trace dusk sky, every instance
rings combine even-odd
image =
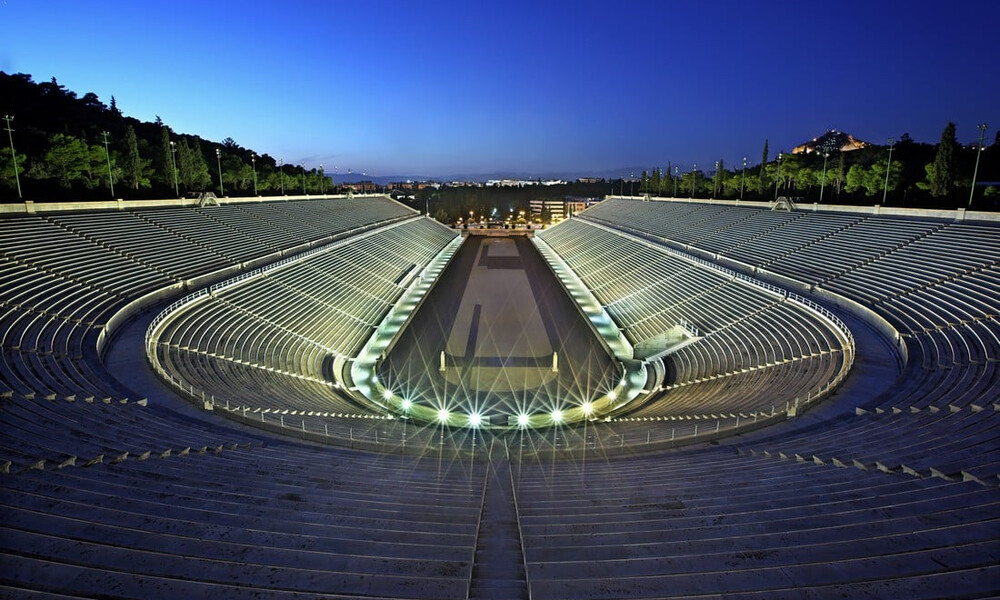
[[[123,113],[147,121],[159,115],[172,129],[218,141],[230,136],[243,146],[312,168],[323,162],[326,172],[437,176],[501,172],[601,172],[634,166],[710,164],[721,158],[732,168],[745,156],[759,163],[764,138],[770,138],[771,157],[833,127],[879,145],[906,132],[915,140],[936,143],[947,121],[954,121],[962,144],[977,139],[976,123],[989,122],[988,140],[1000,125],[1000,71],[997,67],[1000,1],[753,1],[677,2],[657,1],[557,2],[399,1],[313,2],[0,0],[0,71],[30,73],[37,82],[53,78],[80,95],[93,91],[107,104],[113,94]]]

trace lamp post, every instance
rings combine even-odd
[[[980,156],[982,150],[985,133],[988,127],[987,123],[984,122],[977,125],[977,127],[980,131],[980,138],[977,152],[975,165],[970,192],[968,207],[971,208],[974,194]]]
[[[307,195],[306,188],[306,180],[305,175],[306,171],[305,166],[303,163],[302,170],[302,181],[303,195]]]
[[[882,204],[885,205],[886,201],[887,193],[887,189],[891,164],[891,158],[894,142],[894,137],[888,138],[889,144],[888,158],[886,172],[884,187],[883,198]]]
[[[176,142],[170,140],[171,158],[171,165],[173,173],[173,178],[175,186],[175,196],[179,197],[178,175],[176,165],[176,153],[177,151]]]
[[[221,150],[217,148],[216,150],[218,170],[219,174],[220,182],[220,198],[225,196],[224,192],[224,188],[222,179],[221,162]]]
[[[821,191],[820,193],[819,202],[822,203],[823,199],[825,184],[825,178],[827,167],[827,160],[830,152],[824,152],[824,162],[822,175],[821,180]]]
[[[252,167],[253,173],[254,195],[257,196],[258,194],[257,178],[255,162],[256,160],[256,154],[252,152],[251,157]]]
[[[714,199],[719,193],[719,184],[720,172],[719,174],[720,165],[719,161],[715,161],[715,173],[713,179],[713,191],[712,198]]]
[[[776,160],[777,168],[776,178],[775,183],[775,191],[774,200],[776,201],[778,197],[778,192],[781,175],[780,169],[781,159],[783,154],[779,153]]]
[[[109,181],[110,191],[112,198],[114,198],[113,177],[111,166],[110,158],[108,137],[109,133],[107,131],[103,131],[102,134],[104,142],[106,153],[109,175]]]
[[[673,197],[676,198],[677,196],[677,190],[679,174],[679,167],[675,166],[674,169],[674,190]]]
[[[23,198],[19,180],[19,175],[17,165],[16,154],[12,138],[13,129],[11,127],[11,121],[15,118],[10,115],[6,115],[3,117],[6,122],[6,129],[8,132],[10,144],[12,161],[18,193],[19,198]]]
[[[694,197],[696,185],[697,169],[697,165],[693,163],[693,167],[691,181],[691,198],[693,199]]]
[[[323,166],[322,164],[319,165],[320,183],[320,190],[322,196],[325,192],[325,178]]]
[[[279,177],[281,193],[283,195],[285,194],[284,190],[283,179],[283,159],[279,158],[278,162],[279,170]]]
[[[747,162],[747,158],[743,157],[742,167],[743,165],[741,182],[740,199],[742,200],[744,196],[745,182],[745,178]]]

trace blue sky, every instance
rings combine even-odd
[[[602,171],[639,165],[739,163],[743,155],[758,163],[764,138],[770,139],[771,156],[834,127],[878,144],[907,131],[916,140],[936,143],[947,120],[955,121],[962,143],[976,139],[975,123],[991,122],[990,139],[1000,122],[1000,79],[996,67],[996,27],[1000,20],[1000,1],[841,1],[679,2],[657,1],[571,2],[385,1],[329,2],[0,0],[0,71],[30,73],[38,82],[53,78],[79,94],[94,91],[106,103],[113,94],[124,113],[148,121],[158,115],[176,131],[218,140],[231,136],[241,145],[296,163],[380,175],[439,175],[515,171],[534,173]]]

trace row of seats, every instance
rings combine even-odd
[[[673,202],[642,202],[614,199],[598,204],[582,217],[658,239],[666,245],[692,247],[743,262],[764,272],[774,272],[860,302],[889,321],[902,335],[910,354],[920,359],[910,361],[909,388],[935,393],[920,395],[941,408],[956,399],[965,404],[977,402],[991,389],[992,369],[983,366],[1000,359],[1000,337],[996,324],[1000,314],[1000,301],[996,292],[1000,285],[1000,229],[991,225],[902,218],[863,217],[856,214],[788,212],[746,208],[730,208],[749,216],[734,224],[728,219],[716,222],[720,229],[738,238],[744,233],[750,236],[727,250],[708,244],[701,246],[701,239],[675,222],[693,213],[709,224],[716,208]],[[750,222],[771,224],[742,231]]]
[[[150,293],[225,268],[296,246],[350,232],[379,223],[389,223],[414,215],[413,211],[385,198],[346,198],[308,201],[295,208],[284,202],[166,210],[158,209],[115,212],[52,213],[47,216],[11,216],[0,221],[0,337],[3,353],[0,365],[0,395],[128,399],[131,394],[111,378],[102,375],[95,349],[112,316],[128,303]],[[289,237],[272,241],[268,234],[287,230]]]
[[[169,319],[155,342],[158,359],[183,388],[199,390],[219,402],[259,409],[357,413],[360,409],[339,393],[328,369],[334,357],[354,358],[411,281],[406,276],[420,270],[455,237],[456,233],[428,219],[415,219],[351,239],[310,256],[215,291]],[[232,380],[247,382],[234,390]]]
[[[700,338],[665,357],[668,374],[666,393],[652,397],[632,416],[661,417],[717,412],[753,412],[809,397],[831,381],[843,366],[846,343],[825,323],[782,295],[692,261],[687,261],[644,241],[601,228],[584,219],[574,219],[538,235],[561,256],[591,290],[634,347],[648,343],[679,325],[695,330]],[[745,393],[731,405],[732,395],[718,396],[719,402],[709,402],[699,410],[705,391],[744,381],[751,370],[755,390],[772,390],[764,394]],[[775,368],[791,362],[798,363],[793,369]],[[708,380],[719,380],[706,386]]]

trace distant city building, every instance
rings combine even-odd
[[[532,216],[543,220],[552,221],[560,221],[564,219],[565,215],[565,205],[563,201],[557,200],[533,199],[529,203]]]
[[[602,198],[579,197],[575,196],[567,196],[565,199],[565,214],[567,217],[571,217],[581,212],[592,205],[602,200]]]
[[[855,138],[849,134],[835,130],[829,130],[821,136],[803,144],[793,147],[792,154],[807,154],[815,152],[822,153],[830,153],[838,151],[843,152],[847,152],[867,147],[871,144]]]
[[[521,187],[539,185],[549,186],[556,185],[561,185],[567,183],[567,182],[558,179],[544,180],[527,180],[505,179],[496,179],[486,181],[485,184],[488,187]]]
[[[352,191],[364,193],[375,192],[375,182],[368,180],[363,181],[341,184],[342,187],[350,188]]]
[[[388,184],[388,189],[393,190],[421,190],[428,187],[439,188],[441,184],[435,182],[427,181],[416,182],[410,181],[406,181],[404,182],[393,182]]]
[[[582,177],[575,180],[579,183],[591,184],[602,183],[606,182],[604,178],[592,177]]]

